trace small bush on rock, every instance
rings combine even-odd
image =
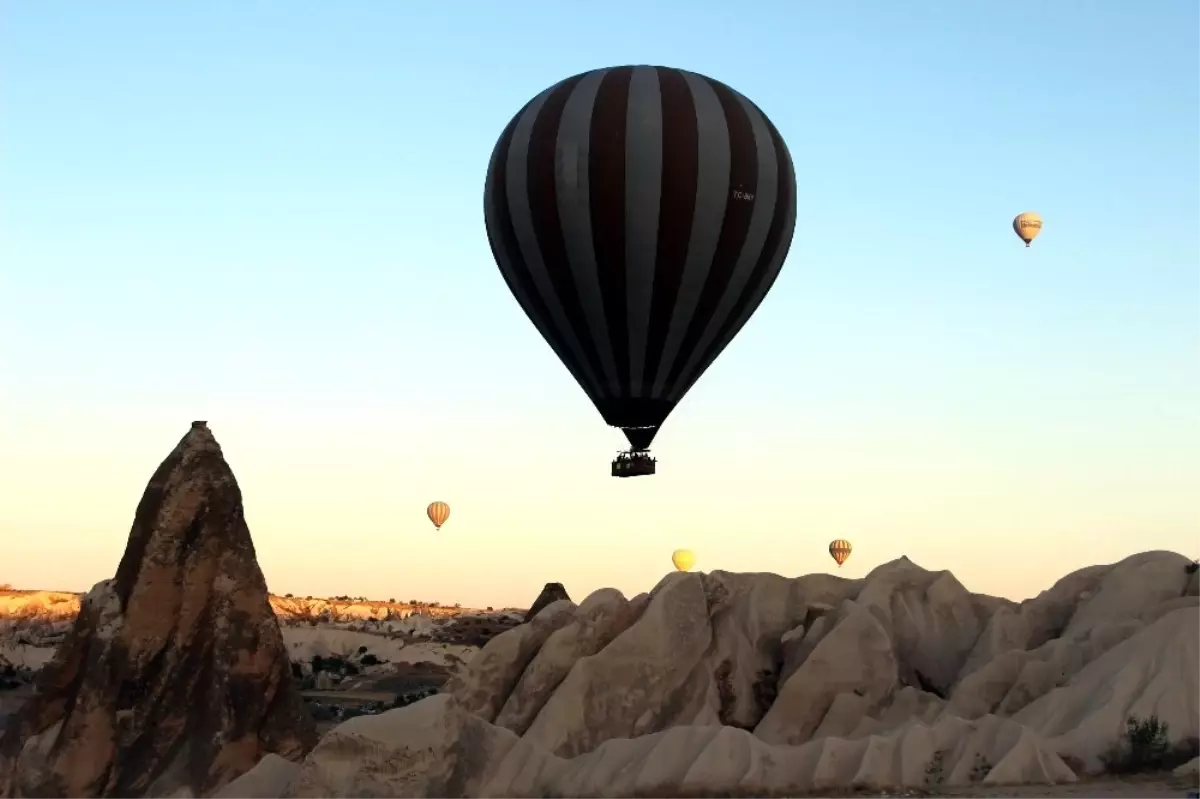
[[[1168,724],[1151,715],[1143,720],[1131,715],[1127,720],[1124,733],[1120,740],[1100,757],[1106,772],[1113,774],[1132,774],[1150,771],[1170,770],[1200,755],[1200,740],[1193,738],[1184,739],[1173,746],[1170,741]]]
[[[946,750],[936,750],[933,754],[925,769],[925,781],[928,786],[937,786],[941,785],[944,779],[944,762]]]
[[[993,767],[984,754],[980,752],[975,752],[974,761],[970,778],[971,782],[982,782],[990,772]]]

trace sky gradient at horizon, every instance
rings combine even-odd
[[[950,2],[822,4],[606,3],[600,15],[543,1],[452,8],[359,2],[298,6],[278,0],[165,4],[75,2],[9,4],[0,31],[0,583],[80,591],[115,572],[144,483],[194,419],[207,419],[240,482],[259,558],[273,592],[526,605],[546,581],[562,581],[577,600],[599,586],[646,591],[669,569],[672,549],[694,548],[700,570],[863,573],[898,556],[953,573],[971,590],[1023,599],[1070,570],[1154,548],[1200,555],[1200,88],[1197,4],[1068,0],[1038,8],[1033,21],[1007,6]],[[719,78],[757,102],[787,140],[797,169],[799,214],[790,258],[758,313],[670,417],[653,447],[661,469],[653,479],[612,480],[607,465],[624,438],[605,424],[509,295],[489,252],[482,216],[483,175],[497,135],[520,105],[557,80],[587,69],[625,63],[665,63]],[[1026,250],[1010,230],[1013,215],[1029,209],[1046,218],[1044,234]],[[436,498],[452,505],[450,521],[435,534],[423,511]],[[856,544],[840,571],[824,548],[839,536]]]

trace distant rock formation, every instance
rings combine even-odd
[[[288,659],[243,513],[241,493],[216,441],[205,423],[195,423],[153,475],[138,506],[125,553],[113,579],[100,582],[88,593],[71,630],[39,678],[38,691],[0,737],[0,796],[140,797],[209,795],[272,752],[289,759],[301,759],[316,742],[315,728],[292,681]]]
[[[1122,737],[1129,715],[1166,721],[1171,744],[1187,751],[1200,732],[1200,600],[1182,555],[1148,551],[1115,564],[1080,569],[1023,604],[968,592],[948,571],[930,572],[904,558],[880,566],[860,580],[817,574],[791,579],[770,574],[678,573],[667,575],[649,594],[627,599],[613,588],[596,591],[577,607],[568,600],[553,601],[530,621],[492,639],[438,695],[380,715],[353,718],[329,732],[301,765],[270,759],[224,789],[222,795],[303,797],[408,796],[550,797],[555,796],[757,796],[903,786],[927,790],[1028,782],[1064,783],[1100,769],[1102,756]]]
[[[546,584],[531,607],[529,609],[524,618],[524,622],[529,622],[543,609],[549,605],[560,600],[565,600],[570,601],[570,597],[561,583],[553,582]]]
[[[507,620],[508,612],[423,603],[395,602],[369,600],[280,596],[270,595],[270,603],[281,624],[300,624],[318,620],[334,623],[397,620],[419,615],[434,619],[451,619],[466,616],[493,616]],[[49,591],[0,591],[0,634],[7,623],[22,621],[38,624],[69,623],[78,615],[83,595]]]

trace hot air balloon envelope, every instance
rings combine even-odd
[[[676,405],[745,324],[773,284],[791,245],[796,213],[796,182],[790,155],[779,132],[755,104],[726,85],[702,75],[666,67],[623,66],[585,72],[555,84],[529,101],[504,128],[490,158],[484,194],[486,228],[496,263],[514,298],[608,423],[623,430],[633,450],[645,450]]]
[[[1037,237],[1041,231],[1043,225],[1042,218],[1037,214],[1033,212],[1025,212],[1016,216],[1013,221],[1013,228],[1016,233],[1025,243],[1028,248],[1033,239]]]
[[[695,563],[695,556],[692,551],[685,549],[676,549],[672,555],[672,560],[673,564],[678,571],[686,572],[691,570]]]
[[[436,529],[440,530],[440,528],[446,521],[450,514],[450,507],[446,502],[436,501],[430,504],[427,509],[427,514]]]
[[[850,542],[844,539],[836,539],[829,544],[829,553],[840,567],[848,558],[852,551],[852,546]]]

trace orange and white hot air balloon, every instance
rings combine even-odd
[[[852,553],[852,545],[848,540],[842,539],[836,539],[829,544],[829,552],[840,568]]]
[[[440,528],[446,521],[450,514],[450,508],[447,503],[440,501],[434,501],[427,507],[427,514],[436,529],[440,530]]]
[[[1032,212],[1024,212],[1015,217],[1012,224],[1014,230],[1019,237],[1025,242],[1025,246],[1029,247],[1032,241],[1040,233],[1043,226],[1042,218],[1036,213]]]

